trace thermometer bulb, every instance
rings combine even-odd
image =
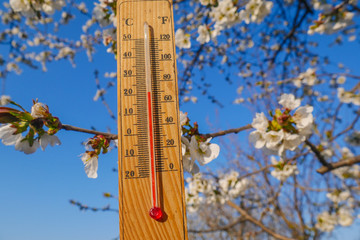
[[[158,221],[159,220],[162,218],[163,214],[162,210],[160,209],[162,208],[156,207],[152,207],[149,212],[150,217]]]

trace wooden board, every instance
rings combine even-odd
[[[187,233],[184,191],[183,171],[181,161],[181,145],[179,119],[179,113],[174,30],[172,2],[163,0],[117,0],[118,29],[117,33],[118,89],[119,168],[119,206],[120,240],[131,239],[135,240],[150,239],[168,240],[187,239]],[[155,155],[157,172],[156,176],[158,187],[157,196],[159,200],[159,206],[164,213],[164,217],[158,222],[149,216],[149,211],[151,207],[151,198],[148,141],[146,94],[144,44],[144,25],[146,21],[151,29],[150,45],[151,53],[152,83]]]

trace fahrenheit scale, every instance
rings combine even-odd
[[[117,0],[118,28],[117,32],[118,80],[118,109],[119,119],[118,123],[119,135],[119,203],[120,239],[150,239],[168,240],[187,239],[186,218],[184,196],[183,174],[180,149],[181,145],[180,135],[178,98],[172,1],[164,0]]]

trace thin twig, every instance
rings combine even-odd
[[[219,231],[224,231],[229,229],[233,227],[239,223],[244,221],[245,220],[244,217],[240,217],[234,221],[233,222],[226,225],[222,227],[207,229],[197,230],[193,229],[189,229],[188,232],[193,233],[209,233]]]
[[[280,235],[274,232],[263,225],[262,223],[251,216],[244,210],[240,207],[234,203],[230,201],[225,202],[231,207],[235,209],[243,216],[247,219],[254,224],[258,226],[263,230],[273,237],[278,239],[285,240],[294,240],[281,235]]]
[[[351,124],[345,129],[339,133],[332,137],[331,137],[329,141],[332,141],[337,138],[349,131],[353,129],[354,129],[355,125],[360,118],[360,110],[359,112],[358,110],[357,115]]]

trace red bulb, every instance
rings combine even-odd
[[[149,212],[150,217],[156,220],[160,220],[162,218],[163,214],[162,210],[160,209],[162,208],[156,207],[152,207]]]

